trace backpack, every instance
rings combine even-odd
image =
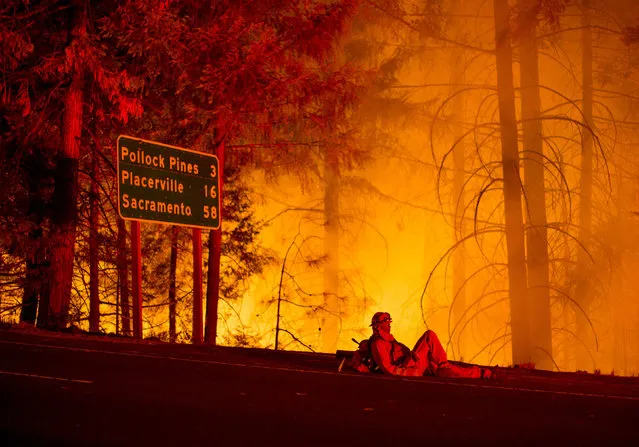
[[[384,373],[376,363],[372,354],[371,346],[374,340],[381,336],[374,334],[370,338],[359,342],[355,339],[351,339],[356,343],[358,343],[358,348],[355,352],[350,362],[349,366],[358,371],[363,372]],[[413,359],[411,364],[414,364],[414,360],[413,355],[409,348],[398,341],[395,340],[391,342],[391,359],[395,358],[394,352],[399,349],[401,353],[399,363],[391,362],[397,366],[404,366],[407,360]]]
[[[375,363],[371,349],[371,344],[373,336],[360,342],[354,339],[352,340],[359,345],[358,347],[349,363],[351,368],[361,372],[366,372],[381,373],[379,366]]]

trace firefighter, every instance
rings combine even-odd
[[[371,361],[370,370],[377,368],[386,375],[413,376],[421,376],[425,375],[443,377],[478,378],[491,378],[492,374],[491,369],[481,368],[475,365],[464,367],[449,363],[445,352],[436,334],[428,329],[419,339],[412,351],[405,345],[397,341],[391,333],[391,324],[392,320],[390,314],[386,312],[378,312],[373,315],[371,326],[374,333],[368,341],[371,354]]]

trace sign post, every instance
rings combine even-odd
[[[193,227],[194,287],[193,343],[202,342],[202,264],[201,229],[219,229],[221,217],[220,212],[220,186],[219,165],[217,156],[133,137],[122,135],[117,139],[118,211],[122,219],[132,220],[131,229],[133,260],[133,272],[134,326],[134,337],[142,338],[141,252],[139,230],[139,221],[145,221]]]
[[[193,257],[193,327],[192,342],[195,344],[202,344],[203,321],[202,276],[202,251],[201,228],[194,228],[192,231]]]
[[[142,280],[140,227],[140,222],[136,220],[132,220],[130,225],[131,237],[132,265],[132,305],[133,327],[133,337],[137,339],[142,339],[142,293],[141,284]]]

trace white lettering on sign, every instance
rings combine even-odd
[[[122,199],[122,207],[126,209],[131,209],[143,211],[147,211],[177,215],[188,216],[192,216],[192,211],[191,207],[180,202],[176,203],[170,203],[146,199],[139,199],[131,197],[127,194],[123,194]]]
[[[170,192],[184,193],[184,186],[182,183],[175,179],[168,177],[161,179],[137,175],[130,171],[126,170],[122,170],[121,181],[122,185],[127,185]]]
[[[179,157],[169,156],[169,169],[174,170],[180,172],[192,174],[197,175],[199,174],[199,168],[197,163],[193,163],[181,161]]]
[[[132,152],[124,145],[121,152],[121,161],[128,161],[131,163],[145,165],[151,167],[161,168],[165,169],[165,157],[162,155],[152,155],[146,154],[144,150],[140,149]]]

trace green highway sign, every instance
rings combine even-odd
[[[121,135],[117,141],[118,209],[121,218],[211,229],[218,229],[220,224],[218,161],[216,156],[132,137]]]

